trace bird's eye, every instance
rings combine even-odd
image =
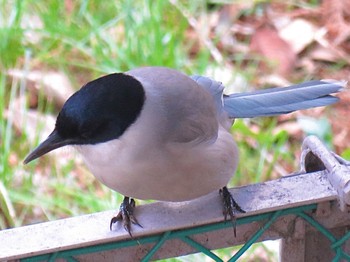
[[[82,133],[81,133],[80,137],[81,135],[81,138],[86,139],[90,138],[91,132],[87,131]]]
[[[82,139],[94,139],[98,137],[103,131],[106,125],[106,123],[104,122],[99,122],[101,123],[88,124],[84,125],[81,129],[80,136]]]

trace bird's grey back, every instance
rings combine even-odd
[[[163,119],[159,123],[158,128],[163,130],[158,134],[163,134],[166,141],[178,142],[183,143],[210,140],[217,137],[218,123],[216,116],[216,110],[213,102],[213,98],[199,86],[196,82],[192,81],[189,77],[182,73],[172,69],[160,67],[144,67],[126,72],[142,82],[146,91],[146,101],[145,106],[153,107]]]

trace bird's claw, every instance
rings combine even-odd
[[[131,224],[134,224],[139,226],[142,227],[140,223],[137,220],[133,213],[135,206],[135,200],[128,197],[125,197],[120,207],[118,214],[111,219],[110,226],[110,230],[112,230],[112,225],[117,222],[120,221],[122,222],[124,228],[128,233],[132,238],[131,229]]]
[[[223,212],[225,221],[227,221],[227,217],[229,214],[230,218],[230,219],[233,225],[234,233],[235,238],[236,236],[236,217],[235,215],[237,212],[242,213],[246,213],[246,211],[244,211],[234,199],[231,194],[228,190],[227,187],[224,187],[219,191],[222,198],[223,204]]]

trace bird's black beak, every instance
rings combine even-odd
[[[26,157],[24,161],[24,164],[26,164],[53,150],[58,148],[70,144],[71,140],[64,139],[58,134],[56,130],[54,130],[47,138],[44,142],[43,142]]]

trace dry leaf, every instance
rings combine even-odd
[[[280,35],[282,39],[289,43],[295,53],[298,54],[301,52],[309,45],[314,41],[315,33],[317,29],[309,22],[303,19],[295,19],[288,24],[279,31],[279,35]]]
[[[250,45],[251,50],[261,55],[274,64],[274,72],[282,76],[287,77],[293,71],[296,60],[296,55],[289,44],[279,36],[277,31],[273,27],[266,25],[258,28],[255,33],[252,37]],[[265,65],[266,68],[266,62]]]
[[[336,62],[339,60],[339,56],[333,51],[333,49],[322,47],[324,46],[317,46],[309,53],[309,57],[314,60],[324,61],[329,62]]]
[[[322,6],[322,10],[323,16],[325,20],[325,24],[328,31],[328,36],[330,41],[336,45],[338,45],[349,39],[350,35],[350,0],[324,0]]]

